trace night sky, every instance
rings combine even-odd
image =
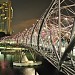
[[[48,7],[51,2],[51,0],[11,0],[12,2],[12,6],[14,10],[13,22],[12,20],[13,24],[17,24],[16,25],[22,22],[23,21],[37,18],[41,18],[40,17],[43,13],[47,7]]]

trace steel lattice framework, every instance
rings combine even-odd
[[[35,51],[40,53],[45,58],[53,65],[59,70],[63,72],[67,75],[74,75],[75,73],[75,15],[74,17],[75,13],[75,1],[73,0],[60,0],[62,1],[58,0],[52,0],[52,3],[50,5],[43,14],[40,19],[36,21],[36,22],[31,28],[27,29],[26,29],[21,33],[19,33],[13,36],[5,37],[1,39],[1,42],[8,42],[12,44],[11,40],[12,41],[14,42],[12,43],[21,44],[24,46],[28,46],[29,48],[33,48],[34,51],[35,49]]]

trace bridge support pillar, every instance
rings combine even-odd
[[[4,54],[4,61],[6,61],[7,57],[6,59],[6,54]]]

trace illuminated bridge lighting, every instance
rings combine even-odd
[[[71,7],[75,7],[75,5],[73,1],[69,0],[69,3],[66,4],[66,0],[58,1],[54,0],[54,3],[53,1],[52,6],[49,6],[41,17],[33,26],[28,29],[26,29],[22,32],[20,32],[17,34],[13,36],[5,37],[1,38],[0,42],[1,42],[0,44],[2,45],[6,45],[5,47],[3,46],[0,47],[0,49],[5,49],[5,51],[8,50],[19,50],[18,55],[14,55],[17,57],[15,63],[14,61],[13,65],[18,66],[25,66],[30,65],[30,66],[34,65],[38,65],[39,64],[35,62],[35,53],[36,53],[43,57],[54,66],[57,70],[61,72],[61,71],[67,75],[75,75],[75,10]],[[27,61],[27,63],[23,62],[22,63],[22,59],[25,55],[22,54],[22,52],[26,54],[27,53],[29,57],[32,57],[33,59],[33,61]],[[15,49],[14,47],[8,47],[11,45],[16,45]],[[27,50],[27,51],[24,50],[28,49]],[[61,10],[61,15],[60,13]],[[65,4],[63,4],[64,2]],[[59,5],[59,9],[58,7]],[[28,50],[28,54],[27,52]],[[20,59],[17,59],[18,58]],[[17,61],[19,62],[16,62]]]

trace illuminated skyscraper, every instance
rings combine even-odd
[[[13,10],[11,6],[11,1],[9,0],[0,0],[0,33],[5,33],[3,34],[10,35],[12,33],[11,24],[12,19],[13,15],[11,14],[13,14]]]

